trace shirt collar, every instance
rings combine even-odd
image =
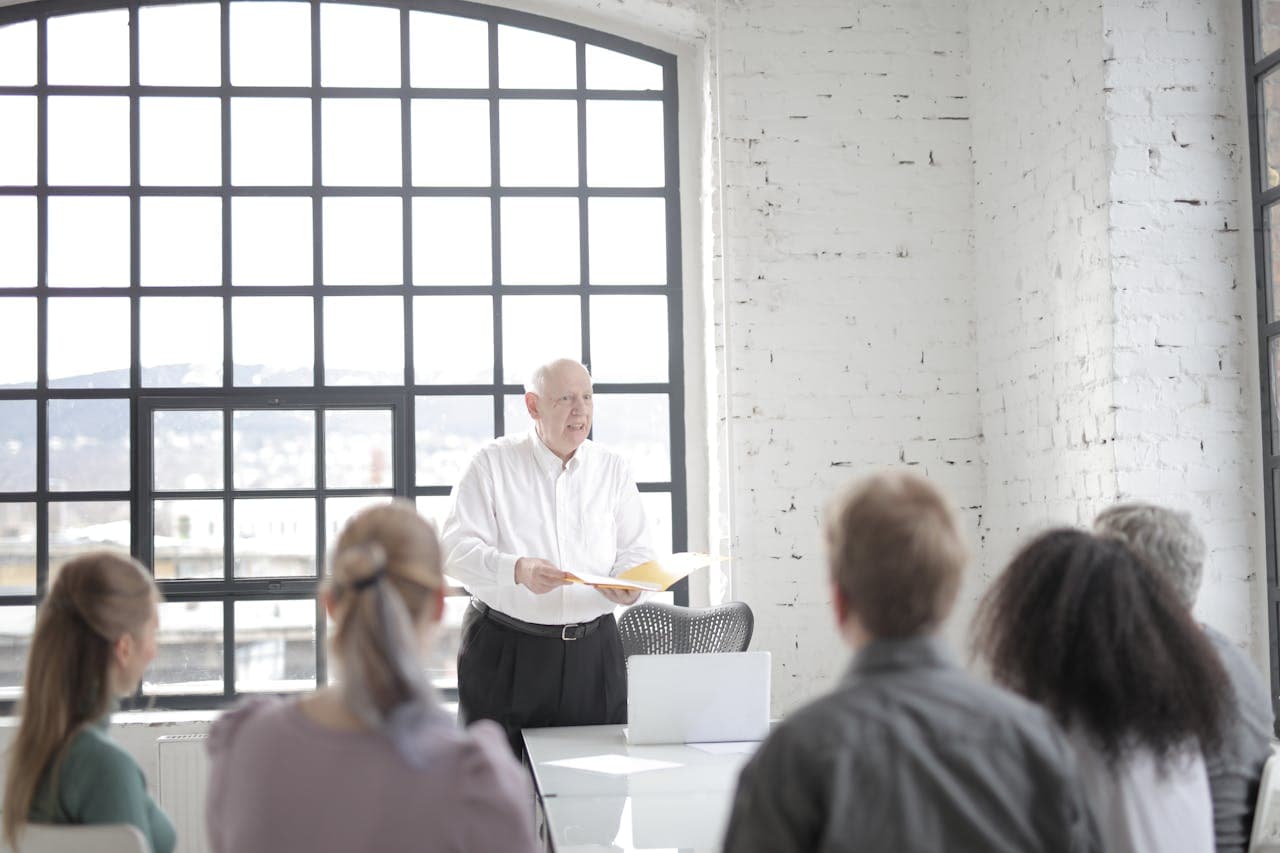
[[[584,441],[570,459],[567,464],[546,446],[538,434],[535,425],[529,430],[529,439],[532,446],[535,460],[540,469],[552,476],[558,476],[562,471],[575,472],[583,463],[584,456],[589,452],[587,447],[592,443],[589,439]]]
[[[951,655],[940,638],[932,634],[898,639],[875,639],[862,648],[851,662],[847,677],[854,678],[868,673],[925,668],[947,668],[955,666]]]

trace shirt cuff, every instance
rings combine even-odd
[[[504,554],[498,556],[498,569],[497,573],[498,585],[502,587],[511,587],[516,586],[515,573],[515,566],[519,557]]]

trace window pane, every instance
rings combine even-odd
[[[449,384],[488,383],[493,381],[493,304],[490,296],[415,296],[413,318],[414,382],[418,384]]]
[[[145,185],[182,185],[207,186],[221,184],[221,116],[219,100],[215,98],[140,97],[140,123],[141,183]]]
[[[595,382],[666,382],[668,378],[668,330],[667,299],[663,296],[617,296],[592,297],[590,305],[592,374]]]
[[[1264,209],[1264,222],[1265,238],[1264,247],[1267,278],[1265,286],[1268,304],[1268,314],[1272,322],[1280,318],[1280,246],[1280,224],[1275,221],[1277,206],[1273,204]]]
[[[81,491],[98,490],[127,491],[130,487],[130,403],[123,399],[86,399],[64,400],[49,400],[48,409],[49,486],[51,491]]]
[[[7,606],[0,609],[0,699],[15,699],[20,698],[31,638],[36,620],[36,608],[31,606]]]
[[[157,653],[144,678],[142,690],[145,695],[219,694],[223,692],[223,661],[224,631],[222,602],[162,602],[159,606],[159,629],[157,633]]]
[[[474,454],[493,437],[493,399],[487,396],[453,396],[449,397],[417,397],[415,411],[416,482],[419,486],[436,485],[452,485],[458,481]]]
[[[588,203],[589,260],[591,284],[601,285],[624,284],[667,284],[667,276],[665,200],[658,198],[591,198]]]
[[[501,88],[572,88],[576,87],[576,50],[573,40],[508,26],[498,26],[499,84]]]
[[[49,96],[48,101],[48,182],[54,185],[128,185],[130,181],[129,152],[129,99],[125,97],[105,96]]]
[[[141,299],[141,356],[142,384],[148,387],[217,386],[222,384],[223,326],[222,299],[217,297],[150,297]]]
[[[524,396],[520,395],[505,395],[504,400],[504,428],[503,435],[514,435],[526,433],[534,426],[533,419],[529,416]],[[516,381],[522,382],[525,380],[521,379]]]
[[[405,379],[403,298],[392,296],[373,297],[328,297],[324,302],[325,382],[332,385],[401,385]]]
[[[503,297],[502,307],[503,313],[503,371],[504,381],[523,384],[538,366],[560,357],[577,357],[581,350],[581,302],[577,296],[530,296],[526,297]]]
[[[215,579],[225,577],[224,554],[224,502],[216,499],[193,500],[160,500],[154,502],[153,531],[153,568],[157,578],[168,580]]]
[[[399,186],[402,182],[400,103],[398,99],[341,99],[327,98],[322,101],[322,168],[323,184],[330,186],[358,185],[373,186]]]
[[[73,558],[94,550],[109,548],[128,553],[131,539],[130,506],[127,501],[92,501],[88,502],[52,501],[49,505],[49,584],[52,584],[63,564]]]
[[[321,7],[321,84],[325,86],[399,86],[401,82],[400,61],[399,11],[395,9],[325,2]]]
[[[441,688],[456,688],[457,678],[457,658],[460,644],[462,620],[469,606],[469,596],[461,595],[444,598],[444,612],[439,626],[436,630],[428,653],[427,670],[434,684]]]
[[[596,394],[593,416],[593,437],[606,447],[623,455],[630,463],[633,476],[640,482],[664,482],[670,480],[669,397],[664,394]]]
[[[233,416],[233,456],[234,488],[239,489],[270,489],[309,488],[315,486],[315,412],[305,410],[262,410],[258,411],[236,411]]]
[[[235,606],[235,689],[239,692],[280,692],[310,690],[316,686],[316,605],[312,599],[272,601],[236,601]]]
[[[35,400],[0,400],[0,491],[9,492],[35,491],[36,487],[36,406]],[[0,511],[7,505],[0,504]]]
[[[0,135],[0,185],[35,185],[36,179],[37,137],[36,133],[37,101],[35,96],[19,95],[0,96],[0,127],[6,129]]]
[[[621,90],[661,90],[663,86],[663,69],[660,65],[593,45],[587,45],[585,49],[586,71],[586,87],[590,89]]]
[[[1277,406],[1277,400],[1280,400],[1280,337],[1272,337],[1269,342],[1270,361],[1271,405],[1271,454],[1280,453],[1280,406]]]
[[[1262,177],[1264,190],[1280,185],[1280,76],[1280,71],[1274,69],[1261,79],[1261,87],[1264,106],[1262,120],[1264,129],[1263,152],[1264,167]]]
[[[36,64],[36,25],[34,21],[26,21],[0,27],[0,85],[33,86],[37,83]]]
[[[502,279],[505,284],[580,284],[579,231],[578,200],[574,198],[502,198],[501,206]]]
[[[385,495],[370,495],[368,496],[332,498],[325,500],[325,527],[326,531],[325,544],[330,560],[339,535],[351,518],[367,507],[384,504],[391,499]],[[331,565],[325,565],[324,572],[331,573]]]
[[[239,386],[308,386],[313,384],[314,338],[313,300],[309,297],[237,297],[232,300],[233,383]]]
[[[231,103],[231,182],[238,186],[268,186],[311,185],[312,174],[311,101],[304,98],[232,98]]]
[[[36,261],[38,208],[34,197],[15,196],[11,197],[0,197],[0,287],[32,287],[36,285],[37,267]]]
[[[310,198],[238,198],[232,198],[232,283],[236,285],[265,286],[307,286],[313,284],[313,204]]]
[[[665,184],[665,161],[663,106],[662,102],[628,101],[588,101],[586,107],[587,135],[587,177],[589,186],[628,187],[659,187]]]
[[[231,2],[230,7],[230,78],[233,85],[309,86],[311,82],[310,8],[308,2]]]
[[[488,285],[492,283],[492,217],[490,200],[486,198],[419,197],[413,199],[413,284],[418,285]]]
[[[410,11],[410,80],[413,87],[469,88],[487,88],[489,84],[488,39],[488,24],[484,21],[426,12]]]
[[[502,186],[577,186],[578,179],[577,103],[569,100],[502,100],[500,104],[499,127],[500,131],[500,175]]]
[[[129,14],[127,9],[115,9],[107,11],[52,17],[47,24],[48,56],[47,78],[49,84],[125,85],[129,84]]]
[[[128,286],[130,277],[130,222],[129,199],[121,197],[51,197],[48,201],[48,277],[50,286]]]
[[[221,80],[220,39],[220,11],[217,3],[186,3],[141,7],[138,12],[139,28],[139,81],[144,85],[217,86]]]
[[[7,594],[33,594],[36,588],[36,552],[37,520],[36,503],[0,503],[0,592]],[[10,611],[10,607],[2,607],[0,613]],[[0,637],[0,647],[4,639]],[[0,657],[0,666],[4,663]]]
[[[651,546],[660,554],[676,552],[676,547],[673,540],[672,525],[672,495],[667,492],[641,492],[641,500],[644,507]]]
[[[34,387],[36,383],[36,337],[37,307],[35,298],[24,297],[0,299],[0,388],[13,388]],[[0,243],[0,253],[4,249]],[[3,219],[0,215],[0,228]]]
[[[415,186],[488,186],[491,181],[489,102],[482,100],[414,100],[411,105],[412,137],[412,181]]]
[[[223,435],[223,415],[221,411],[175,410],[161,410],[153,412],[153,452],[152,463],[154,488],[158,491],[181,490],[213,490],[222,488],[224,452]]]
[[[222,279],[222,200],[217,198],[145,197],[140,200],[141,285],[146,286],[218,286]]]
[[[453,500],[450,496],[432,495],[416,497],[416,506],[418,513],[432,523],[438,532],[442,530]]]
[[[323,256],[325,284],[387,285],[403,283],[403,206],[400,198],[325,198],[323,208]]]
[[[235,535],[234,573],[236,577],[263,577],[314,576],[316,569],[315,499],[309,498],[270,498],[266,499],[243,499],[234,501]]]
[[[331,410],[325,412],[325,483],[327,488],[390,488],[394,484],[392,411],[383,410]]]
[[[1280,47],[1280,3],[1275,0],[1258,0],[1256,7],[1257,13],[1257,26],[1260,44],[1259,58],[1271,53]]]
[[[86,298],[52,298],[48,300],[48,327],[47,360],[48,381],[51,388],[117,388],[129,386],[131,323],[129,298]]]

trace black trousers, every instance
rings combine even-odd
[[[469,606],[464,617],[458,658],[459,716],[461,723],[490,718],[504,727],[516,757],[523,756],[522,728],[626,723],[627,696],[625,663],[616,621],[611,614],[604,617],[593,631],[577,640],[531,635],[482,615],[474,606]]]

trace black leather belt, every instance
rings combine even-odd
[[[534,636],[556,638],[567,641],[578,640],[590,634],[603,624],[613,614],[606,614],[590,622],[560,625],[532,623],[517,619],[495,609],[473,597],[470,603],[483,617],[519,632]]]

